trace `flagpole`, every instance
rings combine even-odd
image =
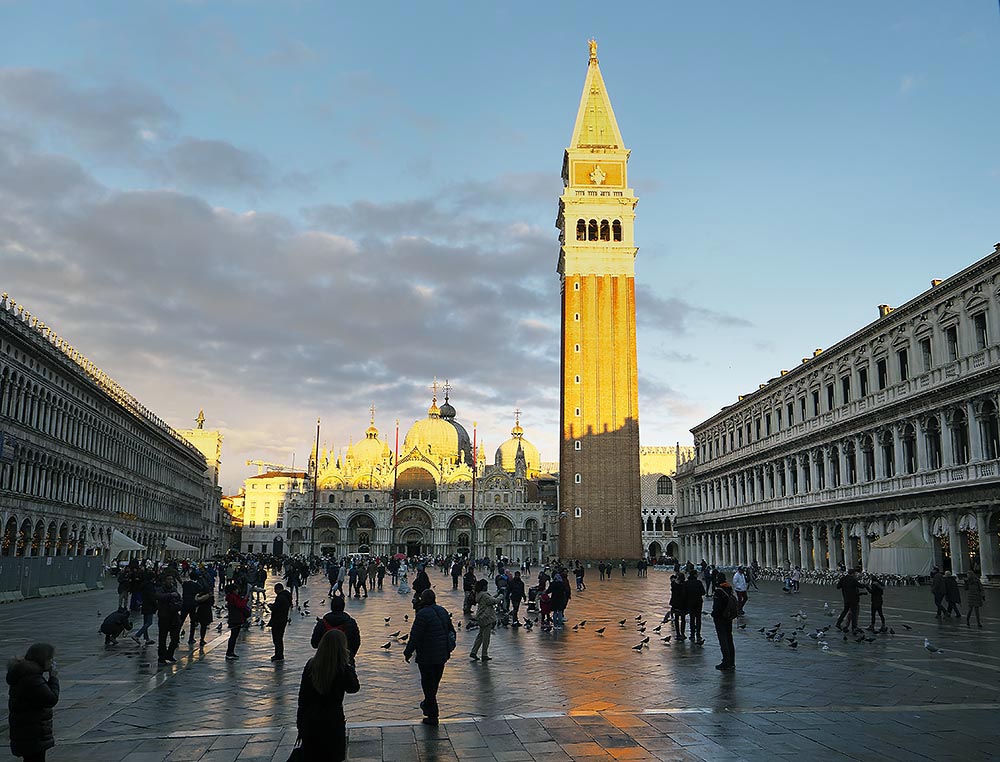
[[[313,480],[313,500],[310,539],[310,557],[315,556],[315,526],[317,505],[318,493],[319,444],[320,438],[320,418],[317,418],[316,441],[314,453]]]
[[[472,495],[471,502],[472,524],[472,546],[470,554],[472,563],[476,562],[477,533],[477,529],[475,521],[476,489],[477,457],[477,424],[473,421],[472,478]]]
[[[396,539],[396,518],[398,499],[397,479],[398,473],[399,428],[399,422],[396,418],[395,443],[394,472],[393,497],[393,507],[391,527],[392,556],[398,552],[398,547]]]

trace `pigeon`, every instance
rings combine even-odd
[[[928,651],[933,654],[939,654],[944,652],[930,643],[929,639],[925,638],[924,641],[924,648]]]
[[[405,614],[404,617],[404,621],[407,621],[407,623],[409,618],[408,614]]]
[[[385,626],[389,626],[388,625],[391,619],[391,617],[385,617],[384,620]]]
[[[606,627],[601,627],[595,631],[595,634],[602,635],[605,631]]]
[[[627,621],[628,620],[622,619],[624,620],[620,620],[618,623],[620,626],[624,627]]]
[[[222,622],[219,622],[218,627],[217,625],[216,631],[221,633],[223,628],[223,626]]]
[[[907,630],[911,630],[912,628],[912,627],[904,623],[902,623],[903,628]]]
[[[642,621],[642,615],[637,615],[635,618],[636,621]]]
[[[571,628],[573,631],[577,631],[579,628],[579,624],[578,624],[576,625],[575,625]]]
[[[389,637],[393,638],[397,638],[400,636],[401,632],[400,630],[395,631],[397,632],[392,633]]]
[[[581,628],[584,628],[587,622],[585,621],[587,620],[582,620],[579,624],[578,626]]]
[[[792,648],[797,648],[799,642],[795,641],[789,641],[788,645]]]
[[[864,637],[864,640],[867,642],[871,643],[876,641],[876,638],[874,637]]]
[[[824,643],[821,650],[826,651],[830,650],[829,649],[829,646],[825,644]]]
[[[386,642],[385,644],[381,646],[381,648],[388,651],[391,648],[392,644],[391,642]]]
[[[644,647],[644,643],[641,643],[631,648],[633,651],[640,652],[642,651]]]
[[[661,637],[661,642],[666,643],[664,644],[669,644],[672,636],[670,636],[669,635],[662,638]]]
[[[763,627],[762,627],[757,631],[760,633],[765,633],[766,629]]]
[[[650,641],[650,637],[649,636],[645,636],[641,642],[642,644],[646,644]]]
[[[889,633],[890,635],[894,635],[896,634],[894,629],[893,628],[889,628]]]
[[[308,608],[310,603],[307,599],[303,605],[304,608]]]
[[[646,621],[642,620],[644,621],[640,621],[637,626],[640,628],[645,628],[646,622]]]
[[[662,625],[658,625],[657,627],[653,628],[652,632],[659,633],[661,630]]]
[[[399,638],[399,642],[404,643],[408,640],[409,636],[409,634],[408,634]]]
[[[744,622],[738,624],[738,629],[743,630],[747,629],[747,624]],[[658,627],[657,630],[659,629]]]
[[[100,617],[101,615],[101,613],[99,609],[97,612],[97,616]]]

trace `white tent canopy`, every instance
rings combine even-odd
[[[176,539],[168,536],[165,541],[165,549],[169,551],[176,551],[197,552],[198,548],[192,546]]]
[[[868,562],[867,572],[874,574],[928,575],[933,567],[933,550],[931,544],[924,538],[920,519],[915,519],[899,529],[871,543]]]
[[[116,529],[112,531],[111,543],[112,554],[115,555],[122,551],[141,551],[147,549],[143,545],[137,542],[119,530]]]

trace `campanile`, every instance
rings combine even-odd
[[[596,42],[591,39],[588,68],[571,141],[564,153],[562,176],[564,185],[556,225],[560,232],[561,334],[560,553],[563,559],[634,559],[642,556],[636,349],[634,263],[637,250],[633,234],[636,198],[626,179],[629,151],[624,145],[599,67]]]

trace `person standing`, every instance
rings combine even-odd
[[[453,585],[453,590],[458,590],[458,582],[462,574],[462,565],[460,560],[456,558],[453,562],[450,569]]]
[[[425,590],[429,590],[432,586],[426,571],[425,567],[422,565],[418,567],[418,572],[412,583],[413,594],[414,593],[412,602],[415,611],[417,608],[422,594]]]
[[[443,675],[444,667],[456,645],[456,634],[450,613],[436,603],[436,597],[433,590],[425,590],[421,596],[404,653],[404,658],[408,664],[414,652],[421,677],[421,687],[425,698],[419,703],[424,716],[422,723],[429,725],[437,725],[439,721],[439,707],[437,699],[438,688]]]
[[[343,633],[337,630],[330,630],[323,636],[316,653],[305,665],[299,689],[296,723],[301,745],[300,757],[306,762],[342,762],[346,759],[347,747],[346,720],[343,705],[345,694],[359,693],[360,685]]]
[[[957,579],[950,570],[944,573],[945,594],[945,598],[948,605],[946,616],[950,616],[953,611],[957,619],[962,617],[958,606],[961,602],[961,596]]]
[[[291,563],[288,568],[285,578],[286,583],[290,593],[294,596],[295,604],[298,605],[299,599],[299,589],[302,584],[302,579],[300,571],[295,563]]]
[[[692,571],[684,583],[684,600],[689,618],[691,640],[699,645],[703,645],[705,641],[701,634],[701,623],[705,590],[703,584],[698,578],[697,574]]]
[[[552,615],[553,627],[561,629],[563,626],[565,614],[564,613],[569,601],[568,586],[564,582],[561,574],[556,573],[553,577],[548,589],[549,598]]]
[[[623,558],[620,563],[621,574],[622,578],[626,576],[627,564],[626,560]]]
[[[849,629],[852,634],[858,634],[862,632],[858,625],[858,620],[860,597],[863,593],[857,578],[857,570],[852,568],[838,581],[837,588],[841,590],[844,604],[843,609],[836,623],[837,628],[845,632]],[[848,625],[842,627],[845,617]]]
[[[229,584],[226,589],[227,624],[230,632],[225,659],[230,662],[239,658],[235,651],[236,645],[240,631],[249,616],[248,599],[241,596],[239,590],[239,585],[235,582]]]
[[[739,608],[739,615],[744,617],[745,611],[745,606],[748,599],[748,584],[744,567],[739,566],[732,578],[732,587],[736,595]]]
[[[474,567],[470,564],[467,570],[463,576],[463,590],[464,594],[463,611],[464,615],[471,615],[473,606],[475,602],[475,588],[477,581]]]
[[[148,634],[157,610],[156,589],[152,573],[148,571],[143,571],[139,595],[141,600],[140,608],[143,619],[143,623],[140,629],[130,637],[138,644],[149,645],[152,641]]]
[[[947,613],[942,605],[945,598],[945,586],[944,577],[938,567],[934,567],[931,574],[930,586],[936,609],[936,618],[940,618]]]
[[[181,622],[181,611],[182,599],[175,586],[174,579],[171,575],[164,582],[161,591],[156,594],[158,634],[158,664],[172,664],[176,663],[174,656],[178,645]]]
[[[26,762],[44,762],[47,750],[55,746],[53,727],[53,708],[58,703],[60,688],[54,657],[54,647],[46,643],[37,643],[30,646],[23,658],[12,660],[8,665],[6,681],[9,686],[9,711],[8,724],[11,753],[16,757],[23,757]]]
[[[388,566],[388,570],[390,574],[391,584],[394,585],[398,585],[400,565],[399,559],[393,558],[389,560]]]
[[[279,583],[274,586],[275,597],[274,602],[268,605],[271,615],[268,625],[270,627],[274,651],[271,662],[284,661],[284,650],[283,637],[289,620],[289,616],[293,603],[291,594]]]
[[[316,623],[311,638],[311,644],[313,648],[317,648],[326,632],[332,629],[343,631],[347,639],[348,649],[353,660],[356,656],[361,646],[360,630],[357,623],[345,610],[346,600],[344,596],[334,596],[330,603],[331,611]]]
[[[500,600],[487,593],[488,583],[485,578],[476,582],[476,602],[477,606],[476,619],[479,626],[476,637],[470,656],[474,660],[479,659],[478,653],[482,646],[482,661],[489,661],[488,651],[493,629],[496,623],[497,617],[496,607]]]
[[[688,608],[686,598],[685,575],[683,571],[671,576],[670,585],[671,592],[670,607],[676,641],[684,641],[686,637],[686,615]]]
[[[980,614],[980,610],[985,600],[985,595],[984,588],[981,581],[979,569],[974,567],[971,572],[967,576],[965,582],[965,588],[967,592],[967,627],[971,627],[971,617],[974,611],[976,616],[978,628],[982,628]]]
[[[519,619],[519,608],[521,603],[525,597],[525,588],[520,571],[515,571],[513,577],[508,584],[508,592],[510,601],[512,617],[512,626],[521,626]]]
[[[873,576],[866,587],[871,597],[870,603],[871,611],[871,622],[868,630],[875,633],[875,623],[876,615],[881,619],[881,627],[879,632],[887,632],[883,608],[884,588],[877,578]]]
[[[717,670],[730,671],[735,669],[735,647],[733,639],[733,621],[736,617],[738,612],[738,603],[730,585],[727,581],[724,573],[717,571],[715,578],[715,588],[713,599],[712,615],[722,655],[722,662],[715,666]]]

